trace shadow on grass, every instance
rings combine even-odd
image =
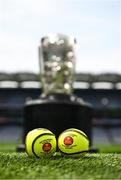
[[[27,156],[26,158],[33,160],[38,159],[39,161],[39,159],[43,160],[47,159],[45,160],[59,160],[64,159],[62,160],[66,159],[64,160],[68,159],[72,159],[70,160],[75,159],[84,159],[82,160],[87,159],[95,159],[100,158],[96,155],[98,154],[91,154],[93,153],[90,154],[88,153],[84,155],[77,155],[79,156],[73,155],[62,155],[61,153],[57,152],[53,155],[55,156],[48,157],[44,157],[46,156],[42,157],[38,158],[40,157],[33,157]]]

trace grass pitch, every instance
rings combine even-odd
[[[115,148],[115,153],[105,153],[91,154],[87,154],[83,157],[76,158],[68,157],[63,157],[59,154],[57,154],[53,157],[49,158],[40,158],[42,159],[27,157],[29,156],[25,153],[18,153],[14,152],[15,145],[5,144],[1,144],[0,147],[0,179],[121,179],[121,155],[118,150],[117,154]],[[103,148],[104,150],[104,146],[102,146]]]

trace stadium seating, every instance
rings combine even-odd
[[[121,74],[113,74],[109,73],[101,74],[93,74],[79,73],[75,75],[74,90],[74,94],[75,94],[92,104],[95,110],[94,116],[101,119],[102,123],[104,119],[109,119],[110,118],[115,120],[116,118],[120,119],[121,117]],[[10,73],[0,72],[0,118],[3,120],[6,116],[8,119],[8,123],[11,116],[20,118],[21,120],[23,116],[23,107],[26,100],[31,98],[35,99],[39,97],[41,93],[41,83],[39,82],[41,78],[38,74],[33,73],[29,72],[24,72]],[[112,122],[111,120],[110,123]],[[118,122],[120,121],[115,121]]]

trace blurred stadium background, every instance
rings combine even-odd
[[[74,93],[92,104],[94,108],[93,127],[93,134],[94,144],[98,143],[113,144],[121,144],[121,65],[121,28],[120,24],[121,18],[121,0],[114,1],[112,0],[78,0],[63,0],[59,1],[53,0],[46,0],[42,1],[38,0],[17,0],[10,0],[8,1],[0,0],[0,79],[0,142],[14,141],[19,141],[22,135],[23,117],[23,109],[25,101],[30,98],[35,99],[39,97],[41,93],[41,89],[40,78],[38,74],[33,74],[39,72],[38,53],[38,46],[40,43],[40,38],[49,33],[55,33],[60,32],[70,36],[73,35],[77,40],[77,48],[76,52],[77,56],[76,68],[76,72],[84,72],[82,73],[77,73],[76,76],[74,86]]]
[[[93,144],[120,144],[121,142],[121,83],[121,74],[106,73],[102,74],[93,74],[79,73],[75,75],[74,90],[74,94],[77,95],[92,104],[94,109],[93,124]],[[23,108],[25,103],[27,99],[35,99],[39,97],[41,93],[41,89],[40,78],[38,74],[30,73],[26,72],[10,73],[0,72],[0,142],[17,142],[21,140],[23,128]]]

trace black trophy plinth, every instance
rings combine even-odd
[[[22,141],[23,145],[24,145],[26,136],[29,131],[36,128],[46,128],[50,130],[58,137],[61,132],[69,128],[76,128],[81,130],[85,132],[87,135],[90,141],[90,146],[92,146],[92,122],[93,110],[92,106],[78,97],[73,95],[57,94],[51,94],[45,97],[41,97],[40,99],[28,101],[25,105],[24,110],[24,129]],[[19,145],[18,150],[23,151],[24,146],[20,146]]]

